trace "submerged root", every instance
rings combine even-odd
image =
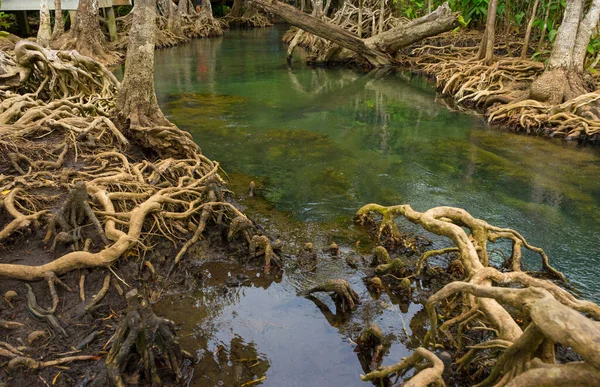
[[[514,230],[494,226],[473,217],[462,209],[450,207],[436,207],[424,212],[415,211],[408,205],[385,207],[370,203],[358,211],[358,216],[367,216],[373,212],[383,215],[386,221],[398,216],[420,225],[426,230],[449,238],[456,246],[433,251],[429,256],[456,252],[467,282],[457,281],[449,283],[427,300],[426,309],[430,319],[430,329],[423,342],[423,346],[436,345],[438,332],[442,332],[459,353],[462,348],[462,338],[470,331],[486,330],[487,341],[469,345],[467,353],[456,361],[459,370],[478,360],[478,353],[501,353],[490,375],[478,386],[507,385],[529,385],[542,376],[545,385],[557,385],[563,380],[576,381],[581,384],[593,384],[599,380],[600,365],[595,359],[600,351],[597,327],[600,316],[600,306],[586,300],[579,300],[555,283],[548,280],[536,278],[521,270],[520,260],[523,248],[540,255],[542,265],[549,275],[563,282],[564,276],[551,266],[543,250],[530,244],[524,237]],[[489,265],[487,244],[507,239],[512,242],[511,258],[513,271],[502,272]],[[424,348],[420,348],[413,355],[397,365],[370,373],[362,380],[375,380],[407,369],[427,357]],[[548,343],[558,343],[572,349],[586,360],[582,363],[555,364],[554,351],[548,351]],[[441,383],[441,362],[428,358],[433,365],[432,374],[421,371],[410,380],[411,385],[427,385],[431,383]],[[439,329],[437,308],[445,304],[445,321]],[[549,373],[541,376],[538,371],[542,368]],[[426,383],[416,379],[422,376],[427,378]],[[427,257],[426,253],[419,261],[424,262]]]

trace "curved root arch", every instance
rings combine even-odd
[[[438,207],[422,212],[415,211],[409,205],[385,206],[370,203],[357,212],[358,220],[365,220],[375,213],[382,217],[382,228],[390,227],[397,217],[404,218],[435,234],[447,237],[453,242],[466,272],[464,281],[457,281],[448,284],[428,299],[426,306],[430,319],[430,330],[424,339],[424,346],[434,345],[441,331],[459,353],[462,349],[462,338],[465,331],[483,329],[493,333],[485,342],[469,346],[465,355],[455,362],[462,368],[474,361],[480,352],[502,352],[488,378],[480,386],[503,385],[559,385],[566,382],[584,385],[597,383],[600,377],[598,320],[600,320],[600,306],[592,302],[578,299],[552,281],[532,277],[522,270],[522,250],[527,249],[539,254],[543,268],[561,282],[566,278],[551,266],[543,250],[532,245],[519,233],[511,229],[497,227],[474,217],[462,209],[450,207]],[[507,265],[513,271],[503,272],[489,265],[487,245],[502,239],[512,242],[511,256]],[[397,365],[369,373],[362,380],[378,379],[404,370],[425,358],[435,365],[435,360],[425,357],[420,348],[412,357]],[[574,350],[586,360],[582,363],[555,364],[554,343],[559,343]],[[454,305],[453,317],[446,320],[438,329],[438,317],[436,306],[458,296],[463,302],[447,305]],[[456,336],[451,332],[458,324]],[[416,382],[410,385],[425,385]],[[418,379],[420,372],[411,382]]]

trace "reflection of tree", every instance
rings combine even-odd
[[[371,302],[366,302],[357,310],[351,313],[343,311],[338,302],[335,303],[335,314],[325,302],[314,296],[310,295],[305,297],[314,303],[325,318],[329,325],[335,328],[342,334],[353,338],[353,341],[360,342],[359,336],[367,329],[372,326],[372,321],[377,317],[378,313]],[[373,358],[374,353],[373,348],[357,346],[355,350],[358,359],[364,372],[367,373],[377,368],[383,358],[388,352],[391,345],[397,338],[396,334],[383,332],[381,336],[381,342],[382,346],[377,354],[377,359]],[[335,297],[331,298],[336,301]]]
[[[192,80],[199,84],[209,88],[211,92],[214,92],[216,83],[217,62],[223,39],[219,37],[215,38],[195,40],[192,44],[167,49],[168,53],[156,55],[155,76],[157,80],[167,81],[169,88],[174,87],[174,91],[178,93],[196,91]],[[175,63],[173,58],[177,58],[179,60]]]
[[[338,73],[334,73],[339,76],[334,77],[330,70],[322,68],[313,68],[308,74],[310,75],[308,82],[304,78],[301,82],[292,68],[288,68],[288,75],[294,89],[303,94],[315,96],[332,93],[344,95],[343,90],[352,86],[358,81],[362,80],[364,78],[360,74],[350,71],[345,71],[340,74]]]
[[[252,385],[261,385],[258,381],[264,379],[267,371],[270,367],[270,363],[264,354],[259,353],[254,342],[245,343],[242,337],[237,335],[232,338],[228,349],[224,346],[220,346],[213,352],[205,352],[203,357],[199,359],[199,363],[196,369],[200,374],[195,376],[195,385],[202,386],[209,386],[218,385],[238,387],[256,380]]]

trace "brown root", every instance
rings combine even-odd
[[[407,371],[416,367],[420,362],[427,361],[431,366],[426,368],[415,374],[404,386],[416,387],[433,385],[438,386],[444,386],[445,384],[442,379],[442,374],[444,370],[444,364],[435,354],[424,348],[418,348],[411,355],[404,360],[394,365],[388,367],[384,367],[380,369],[364,375],[360,375],[362,381],[367,381],[378,380],[389,377],[391,375],[396,374],[401,375]]]
[[[131,359],[131,355],[135,353],[143,365],[146,379],[153,384],[162,385],[161,380],[158,374],[156,362],[162,360],[170,371],[175,376],[178,383],[183,383],[184,379],[182,369],[184,354],[180,347],[176,336],[173,330],[174,326],[173,322],[155,315],[147,301],[134,289],[127,293],[126,298],[128,303],[126,316],[122,319],[117,329],[111,349],[106,359],[106,365],[109,377],[114,386],[125,387],[121,371]]]
[[[585,380],[592,385],[600,366],[595,359],[598,352],[597,323],[600,318],[600,306],[588,301],[577,299],[554,282],[533,277],[521,270],[520,263],[521,250],[525,248],[540,255],[542,265],[550,275],[564,281],[564,276],[553,268],[543,250],[528,243],[524,237],[514,230],[496,227],[473,217],[463,209],[448,207],[436,207],[424,212],[417,212],[407,205],[384,207],[371,203],[358,210],[358,216],[365,216],[374,211],[390,219],[394,216],[402,217],[421,226],[426,230],[450,238],[456,247],[433,251],[434,255],[450,252],[456,252],[468,282],[457,281],[449,283],[427,300],[426,309],[430,319],[430,330],[424,339],[424,346],[436,344],[438,332],[442,332],[460,352],[465,331],[486,330],[492,337],[485,342],[469,345],[467,353],[456,361],[459,370],[478,359],[478,354],[482,352],[501,353],[490,375],[478,386],[507,385],[522,385],[517,383],[532,383],[539,367],[555,367],[554,351],[545,343],[559,343],[574,350],[585,359],[580,374],[575,372],[575,362],[557,371],[556,380]],[[489,265],[487,245],[502,239],[512,241],[513,272],[501,272]],[[437,307],[446,302],[445,316],[455,316],[446,320],[438,330],[438,316]],[[387,370],[372,377],[382,377],[393,371]],[[453,326],[459,326],[455,335],[451,334]],[[567,374],[571,370],[575,373]]]
[[[301,296],[308,296],[316,292],[333,292],[336,298],[336,305],[339,305],[339,309],[343,312],[348,312],[355,309],[360,300],[358,295],[350,286],[347,281],[340,279],[336,279],[334,280],[330,280],[322,284],[301,292],[298,294]]]

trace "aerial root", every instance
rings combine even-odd
[[[370,381],[383,379],[395,374],[400,376],[409,370],[417,367],[420,363],[424,361],[428,362],[430,366],[421,370],[412,377],[404,386],[418,387],[435,385],[436,386],[445,386],[442,376],[444,369],[444,363],[433,353],[426,349],[421,347],[416,349],[409,357],[394,365],[387,367],[383,367],[366,375],[360,375],[362,381]]]
[[[336,305],[342,313],[350,312],[355,309],[360,302],[358,294],[352,289],[347,281],[342,279],[334,279],[326,281],[325,283],[313,287],[299,293],[300,296],[308,296],[317,292],[331,292],[335,297],[331,296],[336,301]]]
[[[532,383],[539,374],[532,364],[549,369],[555,366],[554,342],[572,349],[585,359],[584,363],[566,363],[554,374],[545,376],[545,380],[576,380],[594,383],[600,370],[600,363],[595,355],[600,351],[597,325],[600,320],[600,306],[592,302],[578,299],[552,281],[532,277],[521,269],[520,257],[524,248],[541,256],[541,264],[548,274],[561,282],[566,278],[550,265],[548,257],[542,249],[532,245],[520,234],[514,230],[493,226],[461,209],[450,207],[436,207],[421,213],[406,205],[384,207],[373,203],[360,208],[357,214],[361,218],[377,212],[387,221],[398,216],[421,226],[426,230],[449,238],[455,246],[434,251],[428,256],[451,253],[456,254],[463,269],[466,282],[458,281],[451,282],[432,295],[426,302],[426,310],[429,316],[430,328],[423,341],[423,346],[436,345],[439,331],[443,333],[448,343],[454,347],[458,356],[463,348],[463,337],[471,332],[486,331],[486,341],[467,345],[467,351],[455,361],[460,370],[481,359],[498,358],[490,375],[478,386],[509,385],[523,385],[518,383]],[[510,271],[502,272],[490,265],[487,250],[488,244],[507,239],[512,242]],[[410,357],[399,365],[371,374],[370,378],[383,377],[397,370],[402,370],[423,359],[414,353],[415,358]],[[438,328],[438,307],[443,304],[445,322]],[[416,383],[423,370],[409,381],[415,385],[428,385]],[[581,374],[574,373],[579,367],[583,368]],[[423,263],[428,255],[424,254],[420,259]]]
[[[369,369],[374,370],[378,368],[383,358],[383,352],[384,348],[383,343],[383,333],[380,327],[374,323],[372,323],[362,331],[359,337],[356,341],[357,346],[354,351],[365,354],[369,360]]]
[[[48,310],[43,308],[38,305],[36,297],[31,286],[27,282],[25,285],[27,289],[26,300],[27,300],[26,307],[29,313],[34,317],[39,320],[47,322],[54,331],[59,334],[66,338],[69,336],[56,317],[53,310]]]
[[[178,383],[183,383],[182,363],[184,358],[184,354],[173,331],[174,325],[172,321],[156,316],[153,312],[147,300],[139,294],[137,290],[133,289],[127,293],[127,314],[121,321],[117,329],[111,349],[106,359],[106,364],[110,381],[117,387],[125,387],[121,371],[132,358],[130,354],[136,354],[139,358],[144,369],[146,379],[157,385],[162,385],[161,380],[158,375],[156,362],[162,360],[177,379]]]
[[[81,355],[77,356],[72,356],[60,358],[53,360],[45,361],[41,361],[37,360],[27,357],[18,356],[9,361],[8,366],[9,369],[13,369],[21,367],[25,367],[33,370],[37,370],[43,368],[52,367],[70,363],[76,361],[80,361],[99,360],[103,357],[100,356],[86,355]]]
[[[253,235],[250,246],[250,253],[251,257],[255,257],[259,256],[264,255],[264,272],[269,275],[271,268],[271,263],[274,263],[278,268],[282,268],[282,263],[279,257],[275,253],[271,245],[271,243],[268,237],[263,235]]]

